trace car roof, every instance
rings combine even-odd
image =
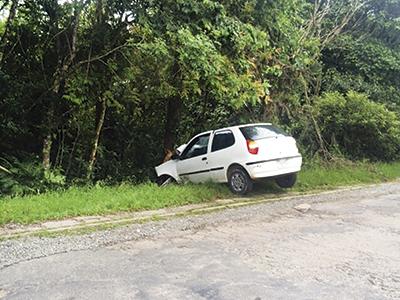
[[[244,124],[236,125],[228,127],[220,128],[213,130],[206,131],[198,134],[195,137],[206,134],[212,133],[216,131],[220,131],[227,130],[235,128],[247,127],[251,126],[262,125],[273,125],[270,123],[247,123],[249,124]]]
[[[236,128],[247,127],[251,126],[264,125],[273,125],[270,123],[249,123],[247,124],[242,124],[228,127],[222,128],[220,128],[213,131],[216,132],[214,131],[226,130]]]

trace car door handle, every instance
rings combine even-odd
[[[207,159],[207,157],[203,157],[202,160],[202,161],[206,161]]]

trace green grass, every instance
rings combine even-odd
[[[0,225],[11,223],[18,223],[25,224],[49,220],[55,220],[75,216],[101,215],[119,212],[147,210],[205,202],[226,197],[230,195],[228,189],[223,185],[210,184],[202,185],[194,185],[172,186],[165,188],[159,188],[155,184],[131,185],[125,184],[113,187],[77,187],[71,188],[65,191],[43,193],[45,194],[9,198],[11,197],[0,198]]]
[[[326,165],[321,165],[306,167],[303,171],[299,173],[298,182],[293,190],[301,192],[312,190],[323,190],[330,189],[341,186],[346,186],[362,184],[367,184],[383,182],[394,180],[400,177],[400,162],[390,163],[361,163],[353,164],[346,163]]]
[[[132,185],[124,184],[119,186],[109,187],[74,187],[64,191],[50,192],[42,194],[19,197],[0,197],[0,225],[11,223],[27,224],[49,220],[56,220],[76,216],[100,215],[131,211],[149,210],[182,205],[208,202],[220,198],[233,197],[225,185],[209,184],[195,185],[172,186],[165,188],[159,188],[153,184]],[[280,189],[272,184],[259,185],[251,196],[255,197],[261,194],[282,194],[290,192],[303,192],[332,189],[336,187],[362,184],[375,183],[393,180],[400,177],[400,162],[387,164],[383,163],[363,163],[351,164],[347,163],[326,165],[315,165],[306,167],[300,172],[296,186],[288,191]]]

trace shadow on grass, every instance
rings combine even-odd
[[[190,184],[188,185],[200,186],[204,186],[208,188],[212,189],[219,193],[220,197],[217,198],[243,198],[241,197],[248,198],[257,198],[262,196],[275,195],[285,195],[293,189],[283,189],[276,185],[275,181],[272,179],[264,179],[262,180],[258,180],[253,183],[253,190],[249,193],[243,196],[237,195],[229,190],[228,184],[207,182],[203,184]]]
[[[277,186],[274,180],[264,180],[260,181],[256,181],[254,184],[253,191],[247,195],[250,197],[257,197],[267,195],[283,195],[287,194],[290,189],[288,190],[283,189]]]

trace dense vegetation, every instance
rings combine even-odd
[[[143,0],[0,0],[0,193],[17,193],[36,192],[61,185],[94,181],[115,182],[127,181],[140,182],[154,177],[153,168],[176,146],[200,131],[245,122],[267,121],[277,123],[296,137],[306,157],[311,158],[317,156],[327,160],[340,156],[348,159],[394,160],[400,157],[400,0]]]

